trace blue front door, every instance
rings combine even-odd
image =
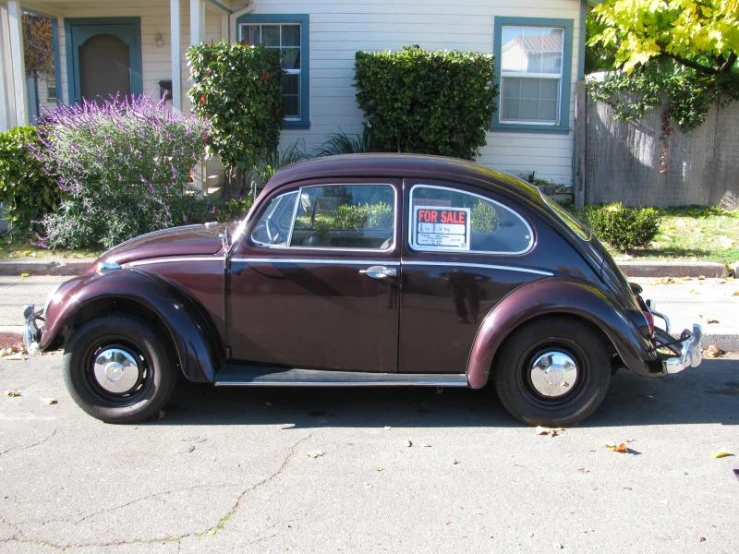
[[[109,18],[105,19],[69,19],[65,21],[70,99],[72,103],[81,102],[83,98],[89,101],[99,101],[111,95],[120,95],[141,94],[143,90],[142,74],[140,22],[138,18]]]

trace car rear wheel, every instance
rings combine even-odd
[[[497,393],[504,407],[516,418],[530,424],[554,427],[574,425],[585,419],[595,411],[605,396],[611,379],[611,366],[608,352],[599,335],[585,324],[575,320],[564,318],[548,318],[534,321],[517,330],[504,344],[495,362],[493,378]]]
[[[64,359],[65,382],[71,396],[84,411],[96,418],[109,423],[126,423],[144,420],[158,413],[168,400],[175,386],[177,377],[168,343],[152,325],[141,319],[124,314],[116,314],[93,319],[76,330],[66,345]]]

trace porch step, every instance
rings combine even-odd
[[[413,374],[379,373],[300,369],[283,369],[268,367],[225,366],[216,375],[214,385],[219,386],[292,386],[340,387],[363,386],[418,386],[441,387],[468,387],[466,374]]]

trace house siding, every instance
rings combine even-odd
[[[357,50],[394,50],[406,45],[418,44],[427,49],[448,49],[493,52],[495,16],[568,19],[573,22],[573,44],[577,45],[580,38],[580,2],[576,0],[520,0],[516,2],[496,0],[426,0],[422,2],[379,0],[364,0],[360,2],[316,0],[258,0],[254,14],[310,14],[310,129],[303,130],[284,129],[282,135],[282,148],[287,147],[297,142],[311,153],[333,133],[341,131],[350,134],[361,133],[363,116],[356,103],[354,86],[354,57]],[[537,177],[564,184],[572,183],[572,160],[574,145],[574,95],[570,95],[569,134],[488,132],[486,145],[480,151],[479,162],[518,175],[527,175],[535,171]],[[578,48],[574,48],[571,62],[572,92],[578,71]],[[235,23],[231,36],[238,37]]]
[[[171,80],[171,45],[169,0],[144,0],[130,1],[123,0],[104,4],[64,4],[58,5],[65,18],[98,18],[139,17],[141,24],[143,91],[155,97],[159,95],[159,80]],[[209,5],[206,9],[205,32],[207,41],[225,39],[222,21],[224,18],[223,13]],[[183,69],[182,73],[183,91],[187,89],[188,72],[185,54],[189,44],[189,0],[182,0],[181,5],[182,26],[181,34],[183,46],[182,51]],[[67,76],[66,41],[64,26],[59,24],[60,62],[62,75]],[[64,77],[62,86],[65,102],[69,101],[69,84]],[[162,47],[157,47],[155,38],[157,33],[161,33],[164,43]],[[185,110],[189,109],[186,99],[182,99]]]

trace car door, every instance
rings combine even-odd
[[[399,235],[400,183],[393,180],[350,180],[310,183],[279,190],[263,202],[251,217],[241,243],[236,245],[230,266],[228,306],[228,343],[233,361],[250,364],[275,365],[293,368],[379,372],[396,372],[399,307]]]
[[[500,299],[519,286],[552,274],[537,268],[530,255],[535,244],[534,229],[515,206],[491,192],[459,184],[426,179],[406,181],[406,190],[402,263],[403,283],[401,301],[399,352],[399,373],[464,373],[473,341],[484,318]]]

